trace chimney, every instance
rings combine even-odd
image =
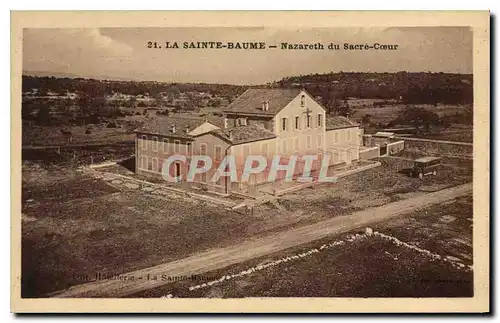
[[[176,132],[176,128],[174,123],[171,127],[171,132],[174,133]]]
[[[189,126],[186,125],[185,128],[185,132],[188,133],[189,133]]]
[[[229,140],[232,140],[233,138],[233,130],[229,130],[228,132],[228,136]]]
[[[228,120],[226,116],[224,116],[224,129],[227,129],[228,127]]]
[[[269,109],[269,101],[263,101],[262,104],[262,110],[264,111],[268,111]]]

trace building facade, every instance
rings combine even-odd
[[[210,120],[204,119],[167,117],[155,119],[136,130],[136,173],[161,177],[164,161],[171,155],[182,155],[186,157],[186,162],[175,162],[170,165],[169,171],[172,176],[180,176],[184,182],[189,171],[189,162],[194,155],[209,156],[213,162],[212,167],[202,174],[197,174],[192,183],[212,190],[227,193],[234,191],[251,191],[261,184],[267,183],[268,167],[262,173],[253,174],[245,181],[240,180],[247,155],[265,156],[269,166],[273,157],[279,154],[285,162],[291,156],[318,155],[318,162],[313,163],[313,172],[319,170],[319,162],[325,154],[329,155],[330,166],[348,163],[359,159],[359,151],[362,144],[362,131],[358,125],[343,117],[327,117],[324,107],[311,97],[306,91],[297,89],[249,89],[224,109],[224,118]],[[234,158],[237,167],[238,181],[231,181],[224,177],[214,182],[210,181],[222,160],[229,155]],[[293,177],[297,178],[302,174],[303,163],[298,162]],[[285,172],[280,172],[277,177],[277,182],[284,179]]]

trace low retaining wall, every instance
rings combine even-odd
[[[110,162],[95,164],[91,164],[87,166],[92,169],[96,169],[111,166],[115,165],[119,162],[115,161],[114,162]]]
[[[426,139],[416,138],[398,137],[394,137],[398,139],[404,140],[405,144],[405,149],[415,151],[423,151],[427,154],[434,154],[446,156],[461,156],[468,157],[472,158],[473,154],[473,144],[471,143],[457,142]]]
[[[399,140],[401,141],[398,141],[390,143],[387,144],[387,155],[392,155],[397,153],[405,149],[405,141],[403,140]]]
[[[373,147],[372,147],[362,150],[359,151],[359,159],[362,160],[367,160],[379,157],[380,155],[380,148],[377,146]]]

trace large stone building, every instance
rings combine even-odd
[[[155,119],[136,130],[136,169],[137,173],[155,176],[161,176],[163,161],[170,156],[176,154],[185,155],[188,162],[174,162],[168,170],[174,176],[184,176],[188,172],[190,156],[205,155],[212,158],[214,164],[208,171],[195,177],[194,183],[212,190],[227,193],[234,191],[244,192],[250,191],[261,184],[267,183],[267,170],[258,174],[253,174],[245,181],[230,182],[226,176],[215,182],[210,181],[220,162],[228,155],[234,156],[240,176],[246,157],[250,155],[260,155],[269,160],[278,155],[286,158],[292,155],[317,155],[321,157],[325,154],[330,154],[330,166],[351,162],[359,159],[359,150],[362,143],[362,129],[355,123],[344,117],[326,117],[325,108],[313,99],[306,91],[298,89],[249,89],[224,109],[225,118],[216,119],[204,119],[169,117]],[[301,168],[300,163],[293,178],[300,176]],[[318,164],[314,164],[313,172],[318,170]],[[279,175],[278,182],[285,176]]]

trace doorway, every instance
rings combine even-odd
[[[180,176],[181,176],[181,164],[177,162],[173,165],[175,165],[175,176],[176,178]]]

